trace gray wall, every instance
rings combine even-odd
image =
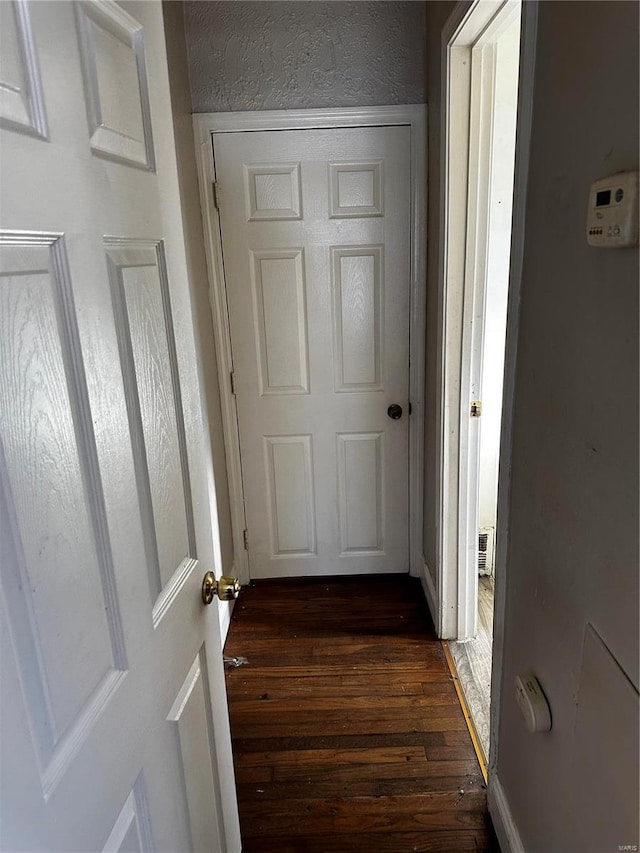
[[[540,2],[516,385],[509,544],[506,585],[506,616],[497,772],[527,851],[603,851],[638,842],[637,707],[638,657],[638,249],[598,250],[586,245],[585,222],[590,183],[619,170],[638,170],[638,5],[633,2]],[[514,699],[513,676],[530,668],[536,672],[552,708],[553,730],[546,735],[528,735]],[[584,632],[591,622],[612,655],[598,654]]]
[[[239,2],[186,2],[186,21],[193,106],[194,112],[282,109],[421,103],[425,101],[425,15],[423,2]]]
[[[233,548],[225,455],[212,319],[208,298],[208,282],[195,156],[185,39],[183,4],[178,2],[164,2],[163,8],[169,77],[184,230],[191,289],[201,357],[201,366],[211,438],[223,565],[215,568],[230,572],[233,564]]]
[[[586,245],[585,222],[590,183],[617,171],[638,169],[638,5],[634,2],[540,2],[515,399],[509,551],[507,557],[506,598],[500,725],[495,769],[527,853],[600,853],[638,842],[638,455],[638,277],[638,249],[598,250]],[[435,408],[440,145],[440,40],[442,27],[455,3],[427,2],[429,137],[428,317],[426,446],[425,555],[431,569],[435,568]],[[515,702],[514,675],[533,669],[550,703],[554,727],[548,734],[529,735]]]

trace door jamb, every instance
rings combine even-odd
[[[467,1],[458,3],[443,29],[441,47],[442,75],[441,196],[443,200],[440,217],[438,335],[437,464],[436,504],[438,613],[436,622],[439,636],[448,639],[466,640],[475,636],[477,624],[477,561],[468,546],[471,537],[470,522],[477,497],[477,477],[467,462],[478,449],[479,435],[477,424],[471,424],[469,409],[472,391],[471,363],[474,338],[474,321],[478,308],[476,300],[484,286],[475,267],[482,267],[488,239],[487,210],[483,208],[481,191],[488,188],[488,174],[481,156],[473,156],[470,137],[477,143],[490,141],[489,115],[493,108],[493,87],[486,87],[481,96],[482,104],[479,110],[472,96],[479,94],[477,71],[480,62],[492,75],[493,53],[491,43],[502,29],[510,23],[520,4],[512,0]],[[526,69],[521,64],[520,73],[532,75],[532,68]]]
[[[504,849],[509,844],[513,850],[525,848],[516,845],[517,831],[498,777],[500,708],[503,685],[503,663],[508,575],[508,560],[511,478],[520,308],[525,247],[525,235],[531,136],[533,122],[534,88],[538,25],[538,0],[524,0],[522,7],[520,45],[520,69],[516,134],[511,251],[503,391],[503,412],[501,433],[496,540],[496,587],[494,605],[494,628],[492,662],[488,804],[499,839]]]
[[[538,0],[522,0],[520,54],[510,268],[500,453],[496,539],[496,576],[491,694],[488,805],[499,840],[504,849],[523,850],[498,776],[500,708],[503,685],[503,659],[507,593],[511,474],[518,345],[519,317],[525,245],[525,232],[531,133],[532,129],[538,10]],[[456,575],[457,565],[448,554],[443,539],[448,534],[444,529],[445,514],[458,509],[453,502],[458,495],[447,495],[445,453],[457,453],[455,442],[448,443],[445,429],[446,403],[445,391],[451,392],[450,384],[457,377],[445,376],[445,370],[450,370],[445,349],[446,339],[453,332],[447,325],[446,301],[448,297],[445,262],[447,249],[447,205],[443,203],[440,221],[438,300],[438,374],[441,384],[438,390],[437,415],[439,427],[437,457],[438,605],[438,630],[441,637],[456,624],[456,597],[452,602],[446,596],[451,594],[451,580]],[[441,151],[440,198],[446,200],[448,184],[447,135],[450,131],[449,116],[449,44],[478,0],[464,0],[458,3],[443,29],[441,45]],[[490,12],[488,0],[482,0],[481,5]],[[493,3],[494,14],[501,4]],[[446,609],[454,611],[445,618]]]
[[[409,126],[411,135],[411,172],[410,345],[409,390],[411,409],[409,424],[409,535],[410,574],[423,577],[424,421],[426,298],[426,131],[427,109],[425,104],[364,107],[193,114],[195,143],[209,281],[209,289],[218,366],[224,436],[229,484],[235,567],[242,583],[249,580],[248,556],[243,544],[246,523],[236,403],[230,381],[233,365],[222,250],[219,213],[215,205],[213,186],[217,179],[213,154],[212,134],[248,131],[389,126]]]

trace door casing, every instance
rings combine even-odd
[[[490,0],[480,3],[459,3],[443,31],[443,109],[441,213],[440,251],[438,375],[440,379],[438,409],[437,524],[437,626],[439,637],[464,641],[474,637],[477,630],[477,523],[479,440],[479,421],[470,417],[470,404],[480,380],[486,262],[490,237],[488,207],[496,42],[520,12],[520,0]]]
[[[233,366],[220,228],[216,197],[224,199],[224,175],[217,175],[215,169],[212,134],[265,130],[286,130],[386,126],[409,126],[411,134],[411,172],[410,349],[409,389],[411,405],[409,424],[409,566],[411,575],[421,577],[424,584],[422,551],[424,468],[424,422],[426,273],[426,104],[375,107],[194,114],[195,141],[209,280],[209,289],[215,337],[231,509],[234,561],[233,572],[245,583],[250,580],[247,552],[244,547],[245,515],[237,412],[231,381]]]
[[[459,269],[464,269],[466,218],[466,183],[462,205],[457,208],[465,212],[465,221],[456,247],[452,247],[450,232],[451,216],[449,143],[454,133],[465,140],[465,134],[451,114],[452,88],[458,85],[458,92],[469,91],[469,81],[455,79],[451,62],[450,44],[456,35],[464,33],[468,41],[465,51],[501,11],[512,5],[511,0],[459,0],[444,27],[441,36],[441,146],[439,247],[437,374],[439,378],[437,405],[436,492],[437,567],[436,629],[440,638],[457,638],[457,627],[469,622],[469,615],[458,611],[469,604],[457,597],[467,581],[459,577],[460,566],[456,552],[460,530],[467,525],[458,502],[458,468],[460,456],[460,361],[449,357],[456,348],[461,352],[462,336],[460,311],[452,316],[452,299],[461,300],[460,285],[451,281],[451,267],[447,266],[450,252],[456,255]],[[526,0],[522,4],[519,78],[508,304],[502,415],[495,560],[496,584],[494,610],[489,761],[487,794],[489,809],[500,845],[505,850],[524,851],[503,788],[497,775],[501,695],[503,687],[502,667],[506,601],[512,441],[518,342],[519,311],[525,239],[526,210],[532,121],[537,33],[538,0]],[[453,404],[454,414],[446,411]]]

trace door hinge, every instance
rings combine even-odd
[[[470,408],[470,417],[475,418],[481,417],[482,411],[482,401],[472,401]]]
[[[215,180],[212,184],[212,189],[214,206],[216,210],[220,210],[219,203],[219,184]]]
[[[244,549],[248,551],[249,549],[249,544],[248,531],[246,528],[243,532],[243,537]]]
[[[235,374],[232,370],[232,372],[230,372],[230,381],[231,393],[236,396],[236,389]]]

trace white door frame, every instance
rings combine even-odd
[[[492,0],[467,0],[458,3],[443,29],[441,46],[442,78],[441,109],[441,195],[438,298],[438,373],[441,383],[438,390],[437,413],[439,427],[437,453],[438,608],[437,627],[440,636],[456,638],[459,624],[468,624],[469,616],[464,613],[459,616],[459,584],[457,555],[458,531],[467,520],[458,516],[458,485],[460,454],[460,391],[462,332],[461,314],[466,232],[451,235],[451,187],[450,141],[453,130],[458,140],[468,138],[469,127],[459,127],[465,116],[451,115],[452,91],[470,87],[458,79],[449,46],[453,38],[460,33],[474,10],[486,15],[485,26],[506,3]],[[521,287],[525,242],[525,227],[533,105],[538,11],[538,0],[523,0],[522,6],[511,247],[501,433],[496,540],[496,576],[492,668],[488,804],[502,849],[516,851],[524,850],[497,774],[499,717],[503,679],[503,653],[506,600],[512,446]],[[455,199],[466,215],[466,198],[459,195]]]
[[[479,434],[480,422],[470,417],[470,405],[478,386],[482,337],[486,260],[489,234],[487,197],[490,180],[490,157],[494,92],[495,39],[512,22],[520,4],[514,0],[479,0],[458,3],[442,31],[442,82],[441,191],[438,316],[438,417],[436,506],[438,611],[436,620],[439,637],[462,640],[474,638],[477,628],[477,522]],[[532,86],[533,67],[520,64],[520,99]],[[514,288],[513,274],[517,260],[513,244],[510,289]],[[503,412],[503,431],[509,429],[507,406]],[[515,351],[507,352],[507,366],[515,356]],[[508,489],[508,481],[501,480],[500,490]],[[511,313],[507,322],[515,322]]]
[[[217,196],[224,198],[224,176],[216,175],[211,134],[254,131],[387,126],[409,126],[411,134],[411,267],[410,314],[410,365],[409,388],[411,407],[409,422],[409,535],[410,573],[418,577],[422,572],[422,549],[424,469],[424,416],[426,275],[426,105],[194,114],[194,125],[198,172],[220,388],[233,534],[234,568],[243,583],[249,581],[248,555],[244,547],[245,514],[236,401],[230,384],[233,367],[219,216],[215,204],[213,184],[217,182]]]

